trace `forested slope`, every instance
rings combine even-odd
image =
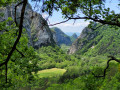
[[[71,45],[72,43],[71,38],[63,32],[60,28],[54,27],[52,28],[51,29],[51,30],[56,38],[56,42],[58,46],[59,44],[59,46],[63,44],[67,45]]]
[[[84,28],[81,34],[77,40],[73,43],[69,52],[69,53],[73,53],[72,52],[80,55],[84,55],[84,54],[89,56],[104,55],[119,55],[120,53],[120,42],[119,44],[120,40],[120,29],[118,28],[114,28],[107,25],[102,25],[104,26],[99,27],[100,25],[101,24],[98,24],[94,25],[90,30],[87,26],[85,29]],[[99,28],[97,28],[98,26]],[[98,29],[95,29],[96,28]]]

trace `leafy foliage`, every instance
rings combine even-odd
[[[1,77],[0,82],[1,80],[0,84],[2,88],[3,87],[13,88],[13,87],[17,89],[17,87],[23,86],[27,85],[25,84],[29,79],[33,78],[32,77],[31,71],[32,72],[37,70],[37,56],[32,47],[28,47],[28,39],[26,35],[25,30],[24,31],[24,35],[23,33],[19,43],[16,48],[16,50],[13,54],[11,58],[9,63],[8,64],[8,81],[10,85],[5,84],[5,66],[1,67],[0,71],[1,71],[0,73]],[[7,19],[9,20],[0,23],[0,41],[1,39],[0,46],[1,44],[0,51],[0,63],[2,63],[7,56],[9,51],[10,51],[13,45],[15,40],[16,40],[16,36],[18,32],[17,33],[18,28],[16,27],[14,22],[13,22],[11,18]],[[13,23],[11,25],[7,25],[11,22]],[[20,83],[25,82],[22,84]]]
[[[77,54],[73,55],[68,55],[63,52],[58,46],[54,46],[42,47],[39,50],[35,51],[32,47],[27,45],[28,43],[28,39],[25,30],[24,31],[18,45],[17,45],[16,49],[11,58],[8,64],[8,83],[5,83],[5,66],[0,67],[0,87],[3,89],[8,89],[12,90],[13,89],[17,90],[20,89],[24,90],[29,89],[39,89],[43,90],[47,88],[49,90],[74,90],[78,89],[85,90],[108,90],[112,89],[115,90],[119,90],[120,88],[120,75],[119,68],[118,64],[113,62],[110,64],[110,68],[107,70],[107,74],[105,79],[101,78],[95,78],[93,74],[92,76],[92,71],[93,73],[101,75],[103,72],[103,68],[105,67],[107,58],[101,55],[109,55],[107,54],[115,55],[119,55],[119,33],[120,31],[106,25],[91,34],[95,33],[98,35],[93,39],[89,41],[88,42],[85,38],[83,41],[85,40],[87,44],[86,45],[81,51],[78,51],[78,56]],[[66,2],[66,0],[57,0],[59,1],[53,0],[48,0],[44,2],[43,11],[45,10],[46,11],[50,14],[52,14],[52,9],[59,10],[58,7],[62,10],[63,16],[64,14],[66,19],[67,18],[74,17],[74,16],[79,13],[77,11],[81,10],[84,15],[88,17],[83,19],[91,19],[95,21],[99,20],[100,17],[106,21],[102,22],[106,24],[109,22],[113,23],[111,24],[116,24],[117,20],[113,20],[116,19],[114,18],[119,19],[119,13],[118,15],[116,14],[108,8],[106,9],[103,8],[104,4],[103,0],[76,0],[78,1],[69,0],[69,2]],[[8,54],[11,49],[18,34],[18,29],[11,18],[7,18],[9,19],[0,23],[0,63],[4,62]],[[37,74],[39,70],[54,68],[62,68],[66,69],[66,72],[62,75],[64,76],[54,76],[54,74],[52,78],[47,77],[41,78]],[[0,3],[0,7],[6,5],[7,1],[5,0],[1,0]],[[90,49],[91,45],[95,45],[94,49]],[[9,0],[7,2],[11,1],[10,2],[15,0]],[[95,57],[90,57],[90,56],[94,56]]]
[[[119,45],[120,45],[119,40],[120,35],[119,37],[119,35],[120,31],[118,27],[117,29],[110,27],[112,26],[105,25],[100,27],[99,26],[101,25],[99,24],[97,24],[97,25],[93,27],[92,25],[92,30],[93,28],[92,32],[90,32],[86,33],[88,32],[84,33],[88,35],[87,36],[83,38],[79,38],[76,42],[78,42],[78,47],[82,47],[75,53],[90,56],[105,55],[115,55],[113,56],[117,55],[116,56],[120,54],[119,51],[120,50]],[[99,27],[97,30],[94,30],[94,28],[97,28],[95,27]],[[84,45],[83,47],[81,44],[82,42]],[[83,32],[82,34],[84,34]]]
[[[69,66],[73,64],[72,62],[76,60],[77,59],[72,59],[73,56],[69,56],[62,51],[58,46],[52,47],[53,46],[50,46],[46,47],[41,47],[38,51],[39,55],[41,59],[41,62],[40,60],[39,64],[42,70],[43,69],[54,68],[55,67],[59,68],[63,68]]]

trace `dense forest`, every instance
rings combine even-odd
[[[110,8],[106,8],[105,5],[106,0],[45,0],[30,0],[39,4],[34,7],[40,8],[41,12],[43,13],[45,12],[52,16],[54,10],[59,11],[60,9],[65,21],[60,22],[52,25],[48,25],[47,21],[37,12],[32,10],[32,8],[27,0],[0,0],[0,90],[120,90],[120,27],[120,14],[110,10]],[[82,19],[89,20],[90,24],[82,30],[82,32],[79,37],[74,34],[70,37],[63,33],[59,28],[55,27],[50,29],[49,26],[53,26],[58,24],[64,23],[72,19],[77,20]],[[118,7],[120,2],[119,0],[118,0]]]

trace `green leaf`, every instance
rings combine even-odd
[[[8,17],[8,21],[13,21],[12,17]]]

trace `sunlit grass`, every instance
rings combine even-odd
[[[37,75],[38,74],[40,78],[47,77],[52,77],[59,76],[63,75],[66,71],[65,69],[53,68],[51,69],[47,69],[39,71],[38,71]]]

